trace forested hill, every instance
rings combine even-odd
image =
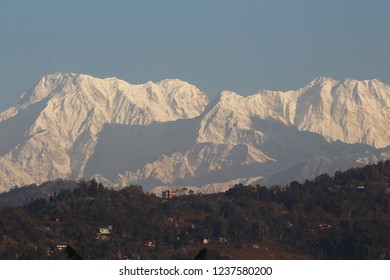
[[[206,246],[207,252],[206,259],[231,258],[236,259],[390,259],[390,160],[361,168],[351,169],[345,172],[336,172],[335,176],[321,175],[314,180],[302,183],[294,182],[285,187],[276,186],[272,187],[238,185],[224,193],[205,195],[191,194],[165,199],[143,192],[141,186],[130,186],[118,191],[108,189],[93,181],[79,181],[76,186],[51,195],[48,199],[42,198],[20,206],[9,206],[0,208],[0,259],[62,259],[73,258],[96,259],[192,259]]]

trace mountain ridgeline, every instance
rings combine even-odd
[[[324,77],[318,78],[302,88],[285,92],[262,90],[253,95],[245,97],[230,91],[224,91],[210,103],[206,94],[193,85],[177,79],[134,85],[115,78],[99,79],[86,75],[55,73],[44,77],[21,97],[18,105],[0,113],[0,191],[6,191],[16,186],[35,184],[58,179],[73,180],[94,178],[105,185],[119,188],[133,184],[142,185],[145,190],[159,192],[165,189],[183,187],[205,193],[224,191],[235,184],[285,184],[293,180],[301,181],[314,178],[321,173],[329,173],[390,158],[390,86],[376,80],[357,81],[349,79],[338,81]]]
[[[139,185],[128,186],[116,191],[105,187],[95,181],[61,182],[63,190],[59,190],[46,198],[41,198],[16,206],[0,207],[0,259],[182,259],[194,259],[203,251],[203,258],[216,259],[390,259],[390,160],[335,173],[334,178],[324,173],[313,180],[302,183],[294,181],[285,187],[276,186],[270,187],[237,185],[223,193],[203,195],[189,191],[184,195],[161,198],[152,193],[145,193]],[[8,193],[20,191],[16,189]]]

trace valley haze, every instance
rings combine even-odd
[[[158,193],[167,188],[186,188],[196,192],[209,193],[225,191],[237,184],[286,184],[293,180],[311,179],[323,173],[329,173],[390,158],[390,86],[376,79],[360,81],[349,79],[339,81],[326,77],[319,77],[300,89],[285,91],[262,90],[246,98],[232,91],[223,91],[211,102],[205,93],[194,85],[178,79],[171,79],[134,85],[116,78],[99,79],[88,75],[69,73],[53,73],[45,76],[29,90],[23,93],[17,105],[0,113],[0,191],[5,192],[15,186],[38,184],[49,180],[93,178],[109,187],[122,187],[132,184],[142,185],[144,190]]]

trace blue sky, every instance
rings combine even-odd
[[[328,0],[287,1],[223,0],[165,0],[147,1],[93,0],[42,1],[0,0],[0,111],[15,105],[22,92],[30,87],[44,75],[55,72],[69,72],[89,74],[101,78],[114,76],[135,84],[171,78],[178,78],[194,84],[207,93],[212,98],[225,88],[244,95],[255,93],[259,89],[284,90],[301,88],[317,76],[328,76],[338,79],[353,78],[358,80],[376,78],[390,84],[390,1]]]

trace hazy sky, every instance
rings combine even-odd
[[[132,1],[108,0],[104,1],[94,0],[34,1],[0,0],[0,111],[15,105],[21,93],[29,88],[44,75],[55,72],[69,72],[89,74],[101,78],[114,76],[135,84],[151,80],[156,82],[166,78],[178,78],[194,84],[213,98],[222,90],[228,89],[244,95],[251,94],[260,89],[284,90],[302,87],[317,76],[328,76],[338,79],[353,78],[358,80],[376,78],[390,84],[390,1],[328,0],[287,1],[223,0],[180,0]]]

